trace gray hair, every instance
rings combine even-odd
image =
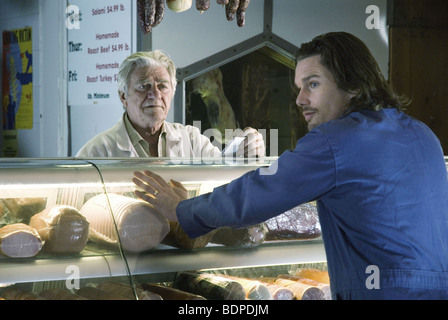
[[[119,68],[118,75],[118,89],[119,93],[128,93],[128,87],[131,75],[136,68],[141,66],[160,67],[165,67],[168,72],[170,77],[170,81],[173,91],[173,97],[176,89],[177,80],[176,77],[176,67],[174,63],[169,56],[160,50],[156,50],[154,51],[147,51],[137,52],[132,54],[125,59],[121,64]]]

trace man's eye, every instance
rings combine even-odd
[[[138,85],[137,89],[140,90],[146,90],[147,89],[149,85],[147,84],[142,84]]]
[[[314,82],[310,82],[309,87],[312,88],[316,88],[318,85],[318,83],[313,81]]]

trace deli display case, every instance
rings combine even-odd
[[[222,228],[197,239],[189,239],[177,225],[164,219],[154,208],[134,195],[135,185],[132,181],[134,171],[151,170],[167,181],[172,179],[182,183],[191,197],[205,193],[250,171],[273,163],[277,158],[269,157],[260,160],[188,159],[25,159],[0,159],[0,298],[8,299],[169,299],[170,295],[160,292],[161,288],[174,290],[177,299],[275,299],[272,293],[262,294],[262,290],[248,292],[247,285],[249,280],[261,287],[278,288],[278,275],[283,274],[283,281],[292,281],[299,271],[326,272],[325,254],[315,204],[305,204],[282,214],[279,218],[256,226],[240,229]],[[290,299],[324,298],[318,285],[309,284],[300,296],[294,295]],[[210,282],[219,283],[220,289],[203,293],[192,285],[208,281],[206,275],[215,276]],[[278,230],[278,225],[301,219],[291,230]],[[234,282],[242,287],[246,295],[238,295],[233,287]]]

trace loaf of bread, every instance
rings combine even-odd
[[[256,225],[244,228],[239,228],[223,227],[216,230],[210,242],[217,244],[221,244],[226,246],[247,247],[254,247],[260,245],[265,240],[268,230],[265,224],[261,223]]]
[[[246,295],[245,291],[241,284],[233,280],[217,275],[205,273],[189,272],[183,272],[178,274],[175,280],[174,285],[175,288],[203,296],[207,299],[226,300],[244,300]]]
[[[214,231],[199,237],[193,239],[188,236],[182,228],[178,222],[169,221],[169,232],[166,237],[162,241],[162,243],[171,246],[182,249],[196,249],[205,247],[210,241],[213,235]]]
[[[281,278],[271,277],[261,277],[259,281],[275,284],[290,289],[294,294],[296,300],[326,300],[324,292],[320,289],[314,286],[308,285],[303,283]]]
[[[50,208],[47,208],[41,212],[33,216],[30,221],[29,225],[37,230],[42,240],[45,241],[44,250],[54,253],[78,253],[82,251],[87,243],[89,231],[89,224],[84,216],[74,207],[63,205],[58,205]]]
[[[120,239],[123,250],[131,252],[140,252],[154,248],[165,238],[169,231],[169,225],[167,220],[147,202],[115,194],[102,194],[93,197],[86,202],[82,207],[80,211],[86,218],[90,225],[89,235],[89,239],[95,242],[117,246]]]
[[[61,289],[47,289],[45,290],[40,292],[39,295],[40,296],[48,300],[87,300],[87,298],[81,296],[73,293],[67,290]]]
[[[0,252],[5,255],[12,258],[26,258],[35,256],[42,249],[43,243],[39,235],[35,229],[25,224],[21,223],[17,223],[9,225],[0,228]]]
[[[296,270],[295,275],[295,276],[305,278],[311,279],[317,281],[321,283],[330,284],[330,281],[328,271],[316,269],[314,268],[301,268]]]
[[[158,294],[165,300],[207,300],[202,296],[191,293],[171,287],[156,284],[144,283],[138,286],[144,290],[146,290]]]
[[[97,287],[99,289],[111,293],[111,294],[123,296],[125,298],[131,300],[135,300],[137,295],[138,300],[163,300],[161,296],[158,294],[136,287],[135,290],[129,285],[122,283],[114,281],[107,280],[98,284]]]
[[[321,230],[316,205],[313,201],[313,203],[307,203],[300,205],[277,216],[268,220],[265,222],[268,232],[266,236],[266,240],[285,240],[308,239],[318,238],[321,234]]]

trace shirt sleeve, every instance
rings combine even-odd
[[[300,204],[314,200],[331,190],[336,184],[336,170],[333,152],[330,144],[321,130],[315,129],[299,140],[294,150],[284,152],[277,160],[268,167],[249,172],[225,185],[215,188],[213,192],[183,201],[177,206],[177,216],[180,224],[184,230],[190,237],[194,238],[207,233],[217,228],[225,226],[236,227],[244,227],[263,222]]]

